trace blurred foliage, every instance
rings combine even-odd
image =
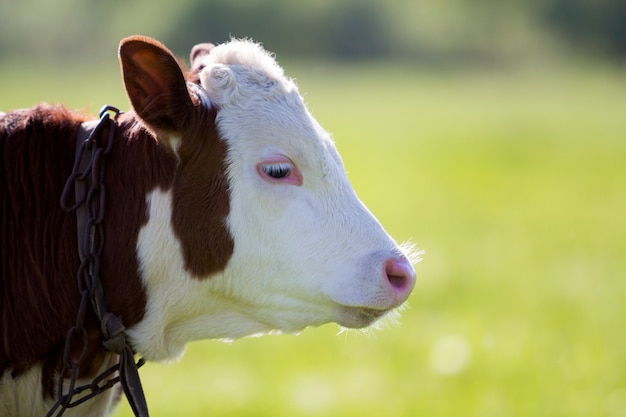
[[[578,44],[587,49],[595,49],[597,53],[604,54],[620,59],[626,59],[626,1],[622,0],[552,0],[544,4],[542,16],[547,24],[573,44]]]
[[[159,38],[181,56],[185,56],[193,44],[204,41],[222,42],[232,37],[250,37],[263,42],[267,48],[283,56],[311,56],[333,58],[392,58],[430,63],[475,62],[486,64],[505,62],[515,58],[528,59],[529,53],[552,55],[564,45],[570,45],[574,52],[592,53],[620,60],[626,59],[626,3],[622,0],[535,0],[531,1],[461,0],[306,0],[295,2],[284,0],[132,0],[103,2],[94,0],[3,0],[0,4],[0,60],[15,57],[38,57],[42,59],[97,58],[108,56],[121,37],[139,33]]]
[[[370,57],[388,55],[392,48],[392,41],[383,4],[372,0],[350,0],[346,2],[325,3],[321,2],[290,2],[282,0],[273,0],[234,2],[230,0],[215,0],[210,2],[196,1],[180,15],[178,24],[174,24],[164,36],[173,49],[184,51],[200,39],[206,39],[215,42],[223,42],[232,36],[245,37],[261,40],[268,49],[294,55],[325,55],[333,57]],[[184,31],[179,30],[180,27],[186,27]]]

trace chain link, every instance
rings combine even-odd
[[[75,325],[68,331],[63,352],[61,371],[59,375],[57,391],[57,401],[49,411],[47,417],[62,416],[66,409],[77,406],[109,389],[121,381],[127,397],[136,415],[147,416],[147,409],[137,371],[145,362],[142,358],[135,365],[133,352],[126,340],[121,319],[106,309],[100,274],[100,262],[105,243],[103,225],[106,203],[105,180],[106,157],[111,151],[115,136],[116,121],[121,111],[111,106],[104,106],[100,112],[100,121],[91,131],[87,139],[78,144],[74,165],[61,196],[61,206],[66,212],[77,211],[79,251],[81,262],[77,272],[77,284],[81,297]],[[101,324],[104,337],[103,345],[108,350],[121,356],[119,362],[95,378],[92,383],[76,387],[80,368],[84,363],[88,348],[88,335],[84,325],[87,306],[90,302]],[[101,133],[107,126],[109,132],[106,143],[97,143]],[[72,398],[88,390],[92,391],[76,400]],[[72,359],[72,352],[81,352],[77,360]],[[69,379],[67,391],[63,393],[65,379]],[[110,378],[117,371],[119,376]],[[110,112],[115,116],[110,119]],[[70,195],[74,195],[73,203]]]

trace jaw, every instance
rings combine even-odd
[[[204,300],[208,308],[202,314],[170,316],[166,323],[161,322],[164,318],[163,312],[150,314],[141,322],[129,330],[129,335],[140,352],[147,360],[166,361],[179,358],[184,352],[188,342],[204,339],[214,339],[228,341],[250,336],[258,336],[266,334],[298,333],[308,327],[316,327],[333,322],[345,328],[360,329],[371,326],[384,317],[395,316],[388,310],[379,310],[362,307],[352,307],[325,303],[319,304],[303,303],[295,299],[281,299],[283,307],[237,303],[233,304],[232,300],[216,296]]]
[[[331,301],[324,297],[317,303],[307,300],[284,297],[279,300],[273,298],[272,303],[265,305],[240,304],[236,309],[228,311],[226,307],[220,311],[216,311],[209,316],[197,319],[197,330],[185,333],[206,334],[200,338],[208,338],[230,340],[250,336],[259,336],[265,334],[296,334],[308,327],[317,327],[333,322],[346,329],[364,329],[370,327],[378,327],[378,324],[396,320],[406,305],[391,309],[379,309],[366,307],[341,305]],[[206,333],[210,327],[211,335]]]
[[[305,303],[295,298],[281,299],[280,303],[259,305],[236,301],[212,293],[210,297],[206,297],[203,301],[204,307],[202,312],[195,310],[195,314],[183,313],[172,314],[173,306],[161,305],[171,311],[149,311],[143,321],[129,329],[129,335],[135,347],[147,360],[166,361],[178,358],[182,355],[188,342],[204,339],[213,339],[229,341],[250,336],[259,336],[265,334],[298,333],[308,327],[316,327],[333,322],[345,328],[362,329],[375,325],[381,319],[397,316],[396,310],[381,310],[364,307],[350,307],[327,302],[313,305],[310,300]]]
[[[337,319],[333,321],[345,328],[358,329],[366,328],[370,326],[380,319],[386,316],[389,312],[389,310],[380,310],[361,307],[354,307],[340,306],[337,311]]]
[[[240,306],[234,309],[229,309],[226,304],[209,314],[178,323],[176,328],[172,327],[170,331],[170,339],[178,339],[187,342],[200,339],[216,339],[228,341],[251,336],[260,336],[266,334],[296,334],[308,327],[317,327],[330,323],[335,323],[344,328],[353,329],[362,329],[370,327],[377,327],[377,323],[383,322],[389,319],[393,320],[398,317],[402,308],[390,310],[382,310],[360,307],[321,304],[317,305],[299,303],[294,300],[289,300],[293,308],[266,307],[249,305],[245,308]]]

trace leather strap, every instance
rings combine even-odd
[[[99,163],[110,151],[115,135],[116,121],[109,118],[108,112],[113,111],[117,117],[120,111],[110,106],[106,106],[100,111],[100,120],[82,123],[76,137],[76,158],[72,174],[68,180],[61,199],[61,206],[65,211],[76,211],[78,248],[81,264],[79,271],[79,282],[82,273],[89,274],[87,291],[82,290],[83,296],[89,292],[93,308],[100,323],[103,336],[103,347],[108,351],[119,355],[118,365],[97,377],[94,383],[117,367],[122,388],[136,417],[149,417],[147,404],[137,369],[145,362],[142,358],[135,364],[135,355],[126,338],[125,327],[120,317],[107,310],[100,280],[100,272],[97,266],[93,269],[83,267],[94,260],[94,242],[103,243],[102,230],[98,236],[94,230],[95,219],[100,222],[104,214],[104,201],[103,194],[100,201],[100,214],[95,218],[89,207],[95,189],[104,194],[104,166]],[[52,415],[59,407],[63,408],[58,415],[62,414],[65,408],[77,405],[87,398],[71,403],[72,396],[86,387],[80,387],[64,396],[59,387],[59,399],[47,415]],[[105,148],[97,148],[98,143],[96,135],[100,134],[103,123],[110,121],[109,137]],[[69,202],[68,191],[72,185],[74,189],[74,205]],[[105,389],[116,383],[117,377],[107,383]],[[84,312],[79,313],[78,322],[82,323]],[[77,377],[74,369],[71,386]],[[94,391],[89,398],[103,391]],[[93,168],[102,166],[102,170]],[[84,151],[89,147],[90,152]]]
[[[87,183],[86,178],[89,174],[85,172],[90,162],[87,153],[83,152],[82,157],[78,166],[78,172],[88,174],[83,178],[76,178],[74,184],[75,198],[75,202],[82,202],[86,199],[87,189]],[[85,246],[83,243],[87,237],[85,234],[85,228],[87,221],[87,208],[85,204],[81,204],[76,208],[78,248],[81,264],[85,256],[84,251]],[[94,120],[82,123],[77,134],[75,155],[78,155],[80,148],[88,139],[100,122],[100,120]]]

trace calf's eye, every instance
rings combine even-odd
[[[279,184],[283,184],[300,186],[303,182],[301,173],[291,160],[285,157],[278,157],[259,163],[257,166],[257,171],[262,178],[270,183]]]

